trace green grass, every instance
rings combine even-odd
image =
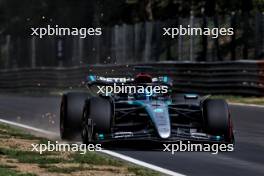
[[[44,164],[59,163],[64,162],[64,159],[58,158],[51,158],[46,156],[50,155],[48,153],[42,154],[40,155],[39,153],[30,151],[23,151],[10,148],[0,148],[0,155],[5,155],[9,157],[10,158],[17,159],[19,162],[24,163]]]
[[[39,137],[37,137],[31,134],[27,133],[24,131],[20,129],[14,128],[8,125],[2,124],[0,124],[0,134],[5,136],[0,138],[5,138],[9,136],[12,136],[14,138],[24,139],[33,140],[40,140],[41,142],[46,140],[47,142],[47,139]],[[4,130],[6,131],[3,131]]]
[[[17,162],[20,163],[37,164],[41,168],[45,169],[47,173],[54,173],[71,174],[72,172],[81,171],[85,172],[85,170],[93,172],[94,171],[103,171],[115,173],[119,173],[120,171],[117,167],[122,167],[127,169],[129,173],[133,173],[140,176],[153,176],[159,175],[158,173],[144,168],[129,164],[125,164],[125,162],[112,158],[110,156],[95,152],[88,152],[85,154],[81,154],[77,152],[69,154],[68,158],[62,157],[59,152],[47,152],[40,154],[34,151],[29,151],[33,148],[29,148],[28,150],[18,148],[20,146],[8,146],[4,145],[3,147],[0,147],[0,157],[7,157],[6,163],[7,165],[0,164],[0,176],[34,176],[34,174],[28,173],[21,173],[15,170],[16,166],[9,166]],[[14,138],[18,140],[21,139],[26,139],[35,143],[47,144],[49,140],[44,138],[36,137],[23,131],[19,129],[16,129],[7,125],[0,124],[0,139]],[[74,164],[71,166],[63,167],[63,163],[64,164]],[[62,166],[53,165],[54,164],[62,163]],[[17,160],[15,162],[11,159]],[[75,162],[77,165],[76,167]],[[111,166],[113,167],[106,167]]]
[[[132,167],[128,167],[128,171],[133,172],[135,175],[140,176],[159,176],[160,174],[154,171],[151,171],[142,167],[138,167],[130,166]]]
[[[26,133],[21,130],[13,128],[7,125],[1,124],[0,125],[0,129],[3,129],[0,131],[1,133],[1,135],[11,136],[17,138],[23,139],[27,139],[31,140],[36,139],[36,137],[30,134]],[[3,131],[4,130],[6,131]]]
[[[0,163],[0,176],[36,176],[35,174],[27,173],[20,173],[14,170],[11,169],[15,167],[5,165],[1,165]]]
[[[48,165],[38,165],[42,168],[45,168],[48,172],[52,172],[61,173],[69,174],[73,172],[87,170],[87,168],[81,166],[71,167],[60,167]]]
[[[85,168],[81,167],[68,167],[62,168],[54,166],[50,166],[52,167],[47,168],[47,171],[52,172],[62,173],[66,173],[69,174],[73,172],[86,170]]]
[[[123,166],[124,164],[124,163],[118,160],[115,160],[109,157],[104,155],[104,156],[97,153],[92,152],[88,152],[85,154],[74,153],[72,156],[74,160],[73,161],[77,163],[85,164],[98,165],[102,165],[119,166]]]
[[[16,168],[16,166],[13,166],[0,164],[0,168]]]
[[[91,170],[94,171],[108,171],[116,173],[119,173],[119,171],[115,169],[110,167],[111,168],[97,168],[93,166],[84,167],[83,165],[77,166],[73,166],[61,167],[46,165],[40,165],[41,168],[45,168],[47,171],[52,172],[58,173],[71,174],[72,172],[85,171]],[[130,171],[134,173],[134,171],[137,169],[133,170]],[[146,172],[148,172],[147,170]]]

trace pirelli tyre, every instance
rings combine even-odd
[[[77,137],[80,137],[81,127],[81,122],[83,109],[85,102],[89,97],[89,94],[84,92],[71,92],[63,94],[61,101],[60,112],[60,134],[62,139],[67,140],[73,139]]]
[[[84,144],[88,144],[98,142],[97,140],[98,136],[96,135],[100,134],[104,135],[105,134],[109,134],[111,131],[111,121],[113,114],[113,104],[109,98],[97,97],[93,97],[86,101],[83,111],[82,126],[82,140]]]
[[[203,106],[203,107],[204,127],[206,132],[209,134],[223,136],[227,143],[228,142],[233,142],[234,137],[233,134],[232,122],[231,121],[229,109],[228,105],[226,101],[221,99],[208,99],[204,101]]]

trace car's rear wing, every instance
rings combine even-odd
[[[86,79],[87,82],[109,83],[109,84],[114,83],[132,83],[134,82],[134,78],[132,77],[107,77],[92,75],[88,75]],[[167,84],[172,85],[172,80],[167,76],[159,76],[157,77],[153,77],[152,80],[153,83],[163,83]]]

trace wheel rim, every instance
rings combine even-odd
[[[64,113],[65,109],[64,105],[65,107],[64,103],[65,104],[63,100],[61,105],[61,109],[60,113],[61,111],[60,124],[60,128],[61,136],[63,136],[64,132],[64,127],[65,129],[64,124],[64,120],[65,112]]]
[[[87,132],[88,142],[91,142],[93,139],[93,122],[91,118],[89,118],[87,122]]]
[[[83,143],[88,143],[93,141],[93,123],[92,119],[88,117],[87,112],[87,110],[84,110],[82,125],[82,133]]]
[[[87,133],[86,120],[87,112],[88,111],[84,110],[82,122],[82,135],[83,143],[87,143]]]

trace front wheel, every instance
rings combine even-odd
[[[231,119],[228,105],[225,100],[219,99],[209,99],[204,101],[203,108],[204,125],[205,131],[209,134],[213,135],[224,136],[225,142],[233,142],[234,138],[233,131],[232,123]]]
[[[85,102],[85,105],[83,109],[82,124],[82,140],[84,144],[87,144],[96,142],[99,134],[101,135],[101,137],[105,136],[105,135],[110,133],[111,129],[111,120],[113,112],[112,106],[110,101],[108,99],[100,97],[93,97],[91,98]]]
[[[82,126],[82,140],[84,144],[94,143],[95,138],[94,127],[94,123],[92,119],[90,117],[89,119],[88,112],[88,108],[86,107],[85,106],[83,111]]]

